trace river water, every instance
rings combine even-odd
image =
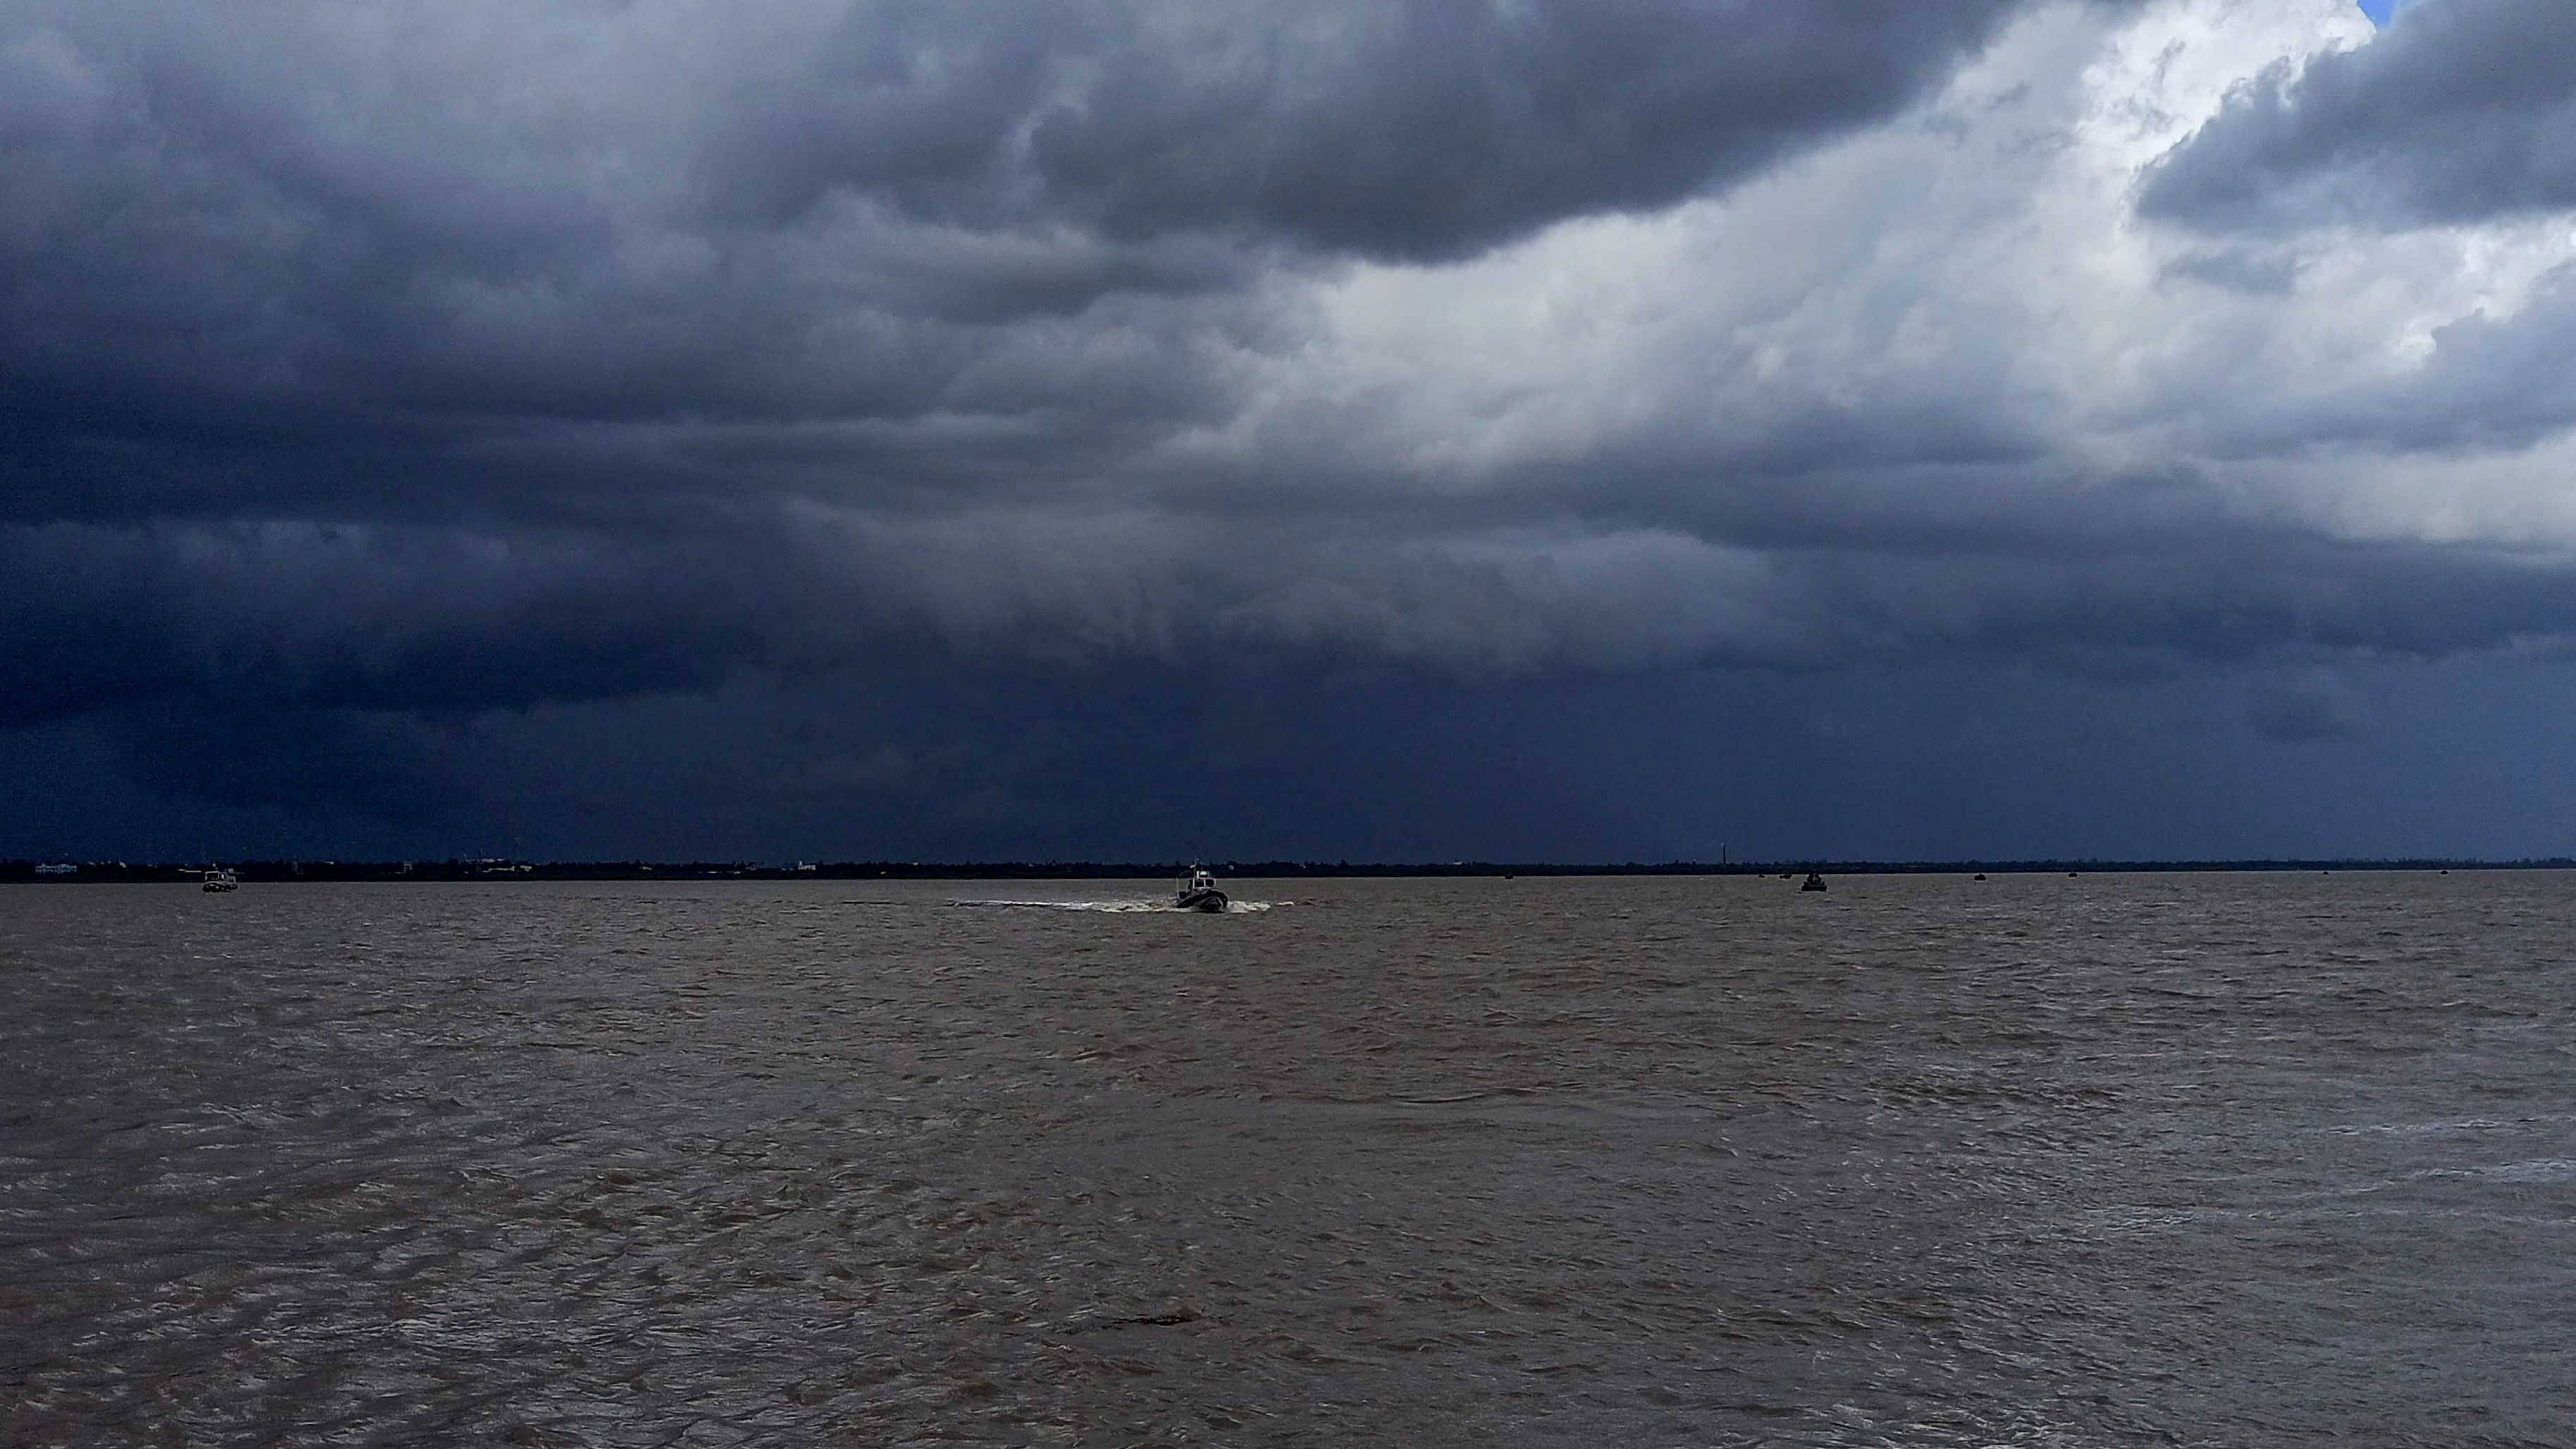
[[[233,896],[123,885],[0,889],[0,1443],[101,1444],[2570,1445],[2576,1429],[2576,873],[1841,877],[1821,896],[1774,878],[1230,883],[1266,909],[1212,917],[1141,909],[1151,883],[247,886]]]

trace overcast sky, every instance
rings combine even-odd
[[[2576,854],[2576,35],[2563,0],[2005,0],[1063,0],[272,0],[0,0],[0,856],[1644,858]]]

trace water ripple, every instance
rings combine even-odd
[[[953,885],[251,887],[230,898],[144,887],[10,888],[0,911],[0,1441],[440,1445],[901,1444],[2541,1445],[2576,1442],[2564,1345],[2576,1276],[2576,1111],[2568,940],[2576,877],[2442,876],[1839,879],[1830,898],[1751,880],[1301,882],[1296,910],[1211,921],[1085,883],[964,902]]]

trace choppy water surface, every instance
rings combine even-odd
[[[1843,878],[1821,897],[1774,879],[1230,883],[1276,909],[1219,916],[968,904],[1141,900],[1152,885],[249,886],[229,898],[154,887],[6,887],[0,903],[0,1443],[111,1443],[2256,1445],[2576,1443],[2576,973],[2568,958],[2576,874]]]

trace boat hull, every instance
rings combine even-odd
[[[1223,912],[1228,908],[1229,900],[1223,891],[1212,889],[1181,892],[1176,898],[1175,905],[1180,910],[1214,913]]]

